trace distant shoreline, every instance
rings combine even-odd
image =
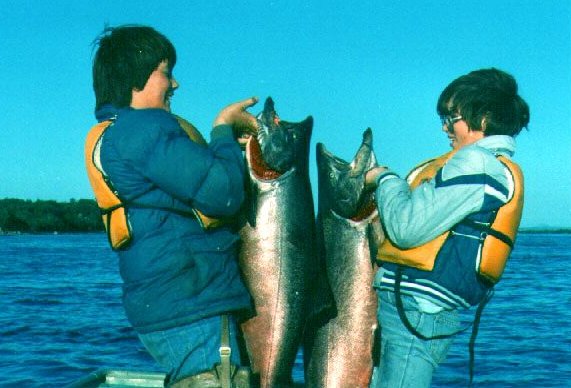
[[[105,231],[44,231],[40,232],[18,231],[0,231],[0,236],[6,236],[29,235],[68,235],[91,234],[105,234]]]
[[[62,234],[97,233],[104,233],[104,227],[101,216],[101,212],[95,200],[91,199],[72,199],[68,202],[60,202],[52,200],[27,200],[11,198],[0,199],[0,235],[35,234],[39,235]],[[530,227],[520,227],[519,232],[523,234],[571,234],[571,226],[562,227],[546,226],[534,226]]]
[[[518,233],[529,234],[571,234],[571,228],[522,228],[518,230]]]
[[[0,236],[19,235],[63,235],[86,234],[105,234],[105,231],[54,231],[34,232],[12,231],[4,231],[0,230]],[[571,234],[571,228],[523,228],[518,230],[518,233],[525,234]]]

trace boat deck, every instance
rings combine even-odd
[[[68,388],[98,388],[109,387],[118,388],[141,387],[164,387],[165,374],[163,373],[144,372],[113,370],[99,370],[94,372],[93,372],[68,386]]]

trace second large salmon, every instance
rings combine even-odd
[[[314,318],[306,334],[306,383],[308,387],[368,387],[372,375],[374,335],[377,328],[376,310],[377,300],[372,284],[376,267],[374,263],[377,247],[383,237],[382,231],[372,192],[365,189],[365,172],[377,164],[372,149],[372,133],[370,129],[364,132],[362,144],[350,164],[328,152],[322,143],[317,145],[317,157],[319,185],[318,239],[320,256],[324,267],[320,284],[321,288],[316,299],[329,302],[316,307]]]

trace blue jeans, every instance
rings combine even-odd
[[[394,292],[377,290],[379,305],[377,314],[381,329],[380,352],[381,350],[380,365],[374,367],[372,382],[370,386],[375,388],[424,387],[430,387],[433,373],[439,363],[444,360],[454,338],[434,340],[423,340],[410,333],[401,321],[395,303],[395,296]],[[444,310],[434,314],[421,312],[415,299],[411,296],[401,295],[406,314],[412,326],[423,335],[428,336],[451,333],[457,331],[459,327],[459,320],[457,312]]]
[[[219,350],[221,343],[221,316],[214,316],[180,327],[138,335],[140,339],[150,354],[170,375],[169,379],[171,382],[209,370],[216,364],[220,362],[220,355]],[[231,355],[231,362],[236,365],[240,365],[240,354],[237,339],[237,329],[235,321],[231,316],[229,320]]]

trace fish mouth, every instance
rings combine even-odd
[[[351,170],[351,166],[348,162],[329,151],[323,143],[319,142],[316,146],[316,150],[318,157],[318,163],[324,163],[324,165],[328,163],[332,165],[335,170],[340,171],[347,171],[347,172]]]
[[[252,148],[257,150],[258,164],[265,170],[271,170],[279,174],[284,172],[274,166],[272,166],[270,160],[268,160],[272,151],[268,149],[276,135],[279,124],[279,119],[276,112],[275,112],[273,100],[269,96],[265,102],[263,111],[257,115],[258,131],[255,137],[256,146]],[[275,177],[275,174],[270,174]]]
[[[258,125],[257,135],[249,137],[247,142],[246,149],[247,158],[252,172],[258,179],[267,180],[276,180],[286,172],[290,165],[284,165],[279,150],[282,147],[285,154],[293,152],[293,144],[287,144],[286,134],[284,128],[280,128],[280,120],[274,108],[274,103],[271,97],[268,97],[265,102],[263,110],[255,117]]]
[[[272,98],[268,97],[265,102],[263,110],[256,117],[258,124],[258,128],[257,139],[260,144],[263,144],[264,140],[268,138],[271,130],[272,130],[280,125],[280,120],[274,107],[274,102]]]
[[[329,152],[322,143],[317,143],[318,168],[320,172],[320,189],[324,192],[323,201],[328,204],[329,210],[341,218],[359,221],[366,219],[376,210],[373,193],[365,188],[365,172],[378,164],[372,148],[372,130],[368,127],[363,134],[363,140],[356,154],[350,162],[344,160]]]
[[[246,149],[247,153],[247,157],[252,173],[259,179],[268,181],[277,179],[284,174],[270,167],[263,158],[263,154],[261,149],[259,140],[255,137],[250,137],[247,143]]]
[[[282,120],[276,112],[273,99],[269,96],[265,102],[263,111],[256,116],[258,131],[256,135],[250,137],[246,144],[246,156],[250,169],[258,178],[261,172],[263,176],[278,177],[298,170],[303,172],[307,169],[306,165],[309,152],[309,142],[312,130],[313,120],[311,116],[300,122],[293,122]]]
[[[273,99],[269,96],[265,102],[263,111],[256,116],[258,127],[258,131],[255,137],[252,137],[248,142],[252,157],[251,161],[257,163],[257,167],[252,164],[256,171],[269,170],[273,170],[272,175],[267,171],[263,174],[272,176],[281,175],[293,168],[297,158],[296,149],[296,124],[282,121],[275,111]]]

